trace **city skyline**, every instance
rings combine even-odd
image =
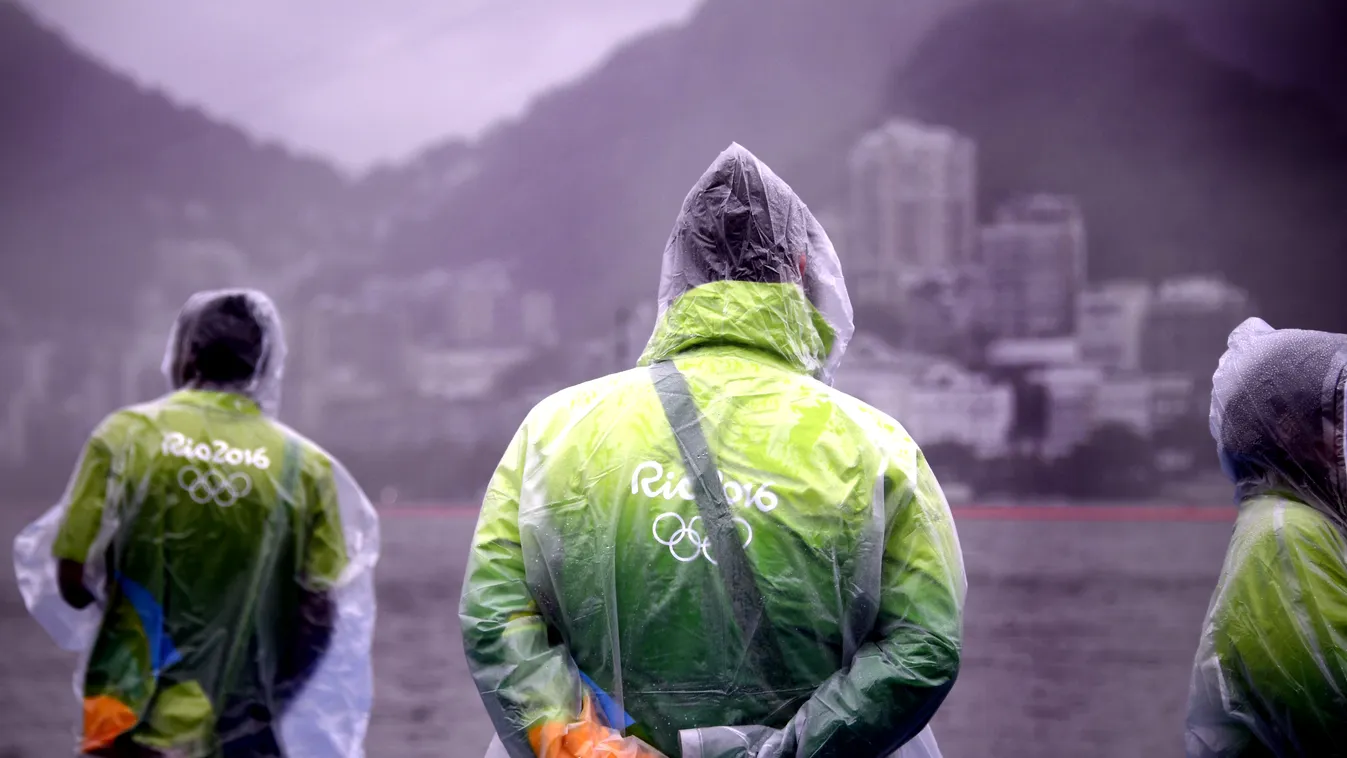
[[[896,418],[923,447],[963,449],[978,460],[1003,461],[1027,454],[1045,464],[1067,459],[1091,443],[1100,428],[1121,429],[1148,441],[1172,424],[1200,416],[1209,389],[1202,386],[1228,331],[1252,309],[1248,296],[1216,277],[1186,277],[1156,283],[1088,280],[1088,219],[1074,197],[1023,187],[978,213],[978,144],[948,126],[892,118],[859,139],[850,154],[851,190],[844,212],[833,218],[844,246],[843,267],[859,306],[893,315],[891,322],[860,323],[856,343],[838,373],[838,386]],[[156,394],[160,323],[169,319],[174,299],[220,278],[279,286],[296,337],[290,383],[299,390],[297,416],[323,443],[375,451],[387,445],[494,445],[529,404],[569,381],[580,381],[634,361],[655,320],[651,303],[639,303],[625,322],[559,352],[560,318],[552,291],[518,289],[511,265],[493,261],[399,277],[372,276],[348,292],[318,295],[283,284],[302,280],[303,263],[287,278],[253,271],[237,247],[190,238],[163,245],[161,278],[139,291],[139,333],[106,372],[93,372],[64,404],[71,441],[83,434],[112,395],[129,404]],[[51,371],[55,347],[41,344],[23,353],[26,380],[0,420],[9,437],[1,451],[12,463],[26,458],[33,406],[63,402],[48,395],[40,378]]]
[[[846,231],[849,262],[862,278],[859,301],[874,313],[887,311],[904,333],[872,337],[858,324],[859,355],[848,355],[838,373],[838,386],[897,418],[920,445],[960,446],[979,459],[1006,458],[1032,438],[1031,456],[1046,461],[1066,458],[1087,445],[1100,428],[1124,429],[1148,441],[1204,415],[1210,396],[1210,374],[1230,329],[1254,312],[1248,296],[1214,274],[1180,277],[1156,283],[1088,280],[1088,221],[1075,198],[1024,187],[980,217],[972,209],[976,191],[976,144],[947,126],[894,118],[861,138],[851,153],[851,206]],[[1041,392],[1041,407],[1027,411],[1026,401]],[[974,238],[972,251],[959,243]]]

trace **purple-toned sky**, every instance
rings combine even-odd
[[[432,142],[452,136],[473,137],[497,120],[522,112],[531,99],[546,88],[576,78],[604,59],[616,46],[647,30],[685,19],[702,0],[377,0],[241,0],[170,2],[159,0],[20,0],[86,52],[118,70],[263,137],[276,139],[300,151],[321,155],[354,170],[401,159]]]
[[[498,120],[520,113],[533,97],[550,87],[580,77],[623,43],[644,32],[686,19],[704,0],[194,0],[19,0],[83,49],[110,66],[264,138],[275,139],[299,151],[323,156],[353,171],[405,158],[426,145],[449,137],[473,137]],[[1335,70],[1342,56],[1343,0],[1121,0],[1125,3],[1182,17],[1221,56],[1274,77],[1347,97]]]

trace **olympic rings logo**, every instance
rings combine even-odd
[[[236,472],[228,475],[213,469],[201,470],[189,465],[179,470],[176,478],[179,484],[196,503],[204,505],[213,502],[221,508],[228,508],[251,492],[252,482],[245,472]]]
[[[697,531],[696,526],[701,520],[700,516],[695,516],[690,520],[685,522],[679,514],[671,512],[665,512],[656,517],[652,525],[652,534],[658,543],[669,547],[671,555],[680,562],[691,562],[701,556],[716,566],[717,562],[710,554],[710,538]],[[742,547],[747,548],[752,541],[753,533],[750,524],[742,517],[733,517],[733,521],[742,524],[747,531],[747,537]],[[661,523],[667,519],[677,520],[677,527],[667,538],[661,534]],[[683,548],[681,554],[679,547],[686,540],[694,549],[689,553]]]

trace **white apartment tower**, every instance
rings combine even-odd
[[[1086,231],[1081,209],[1073,197],[1048,194],[1034,194],[1020,197],[999,207],[995,220],[981,230],[981,255],[988,287],[984,318],[1000,338],[1049,338],[1066,336],[1075,333],[1078,296],[1086,281]]]
[[[898,118],[861,138],[850,154],[850,210],[844,255],[848,280],[856,283],[852,295],[862,305],[892,305],[900,299],[906,277],[959,267],[974,262],[977,251],[976,200],[976,147],[972,140],[950,129]]]

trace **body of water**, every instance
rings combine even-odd
[[[1231,528],[1231,517],[1189,508],[1166,520],[1162,511],[1100,511],[1100,517],[1042,509],[1026,511],[1028,518],[975,508],[958,514],[969,583],[964,660],[960,680],[934,723],[945,758],[1090,755],[1099,758],[1182,756],[1182,726],[1189,672],[1204,611],[1216,581]],[[490,740],[490,725],[465,667],[456,610],[474,516],[470,511],[392,511],[385,517],[383,554],[377,578],[380,606],[375,651],[377,692],[367,749],[370,758],[476,758]],[[12,578],[0,583],[0,681],[0,758],[48,758],[70,754],[77,711],[69,682],[75,659],[54,648],[24,610]],[[6,545],[36,510],[0,509]]]

